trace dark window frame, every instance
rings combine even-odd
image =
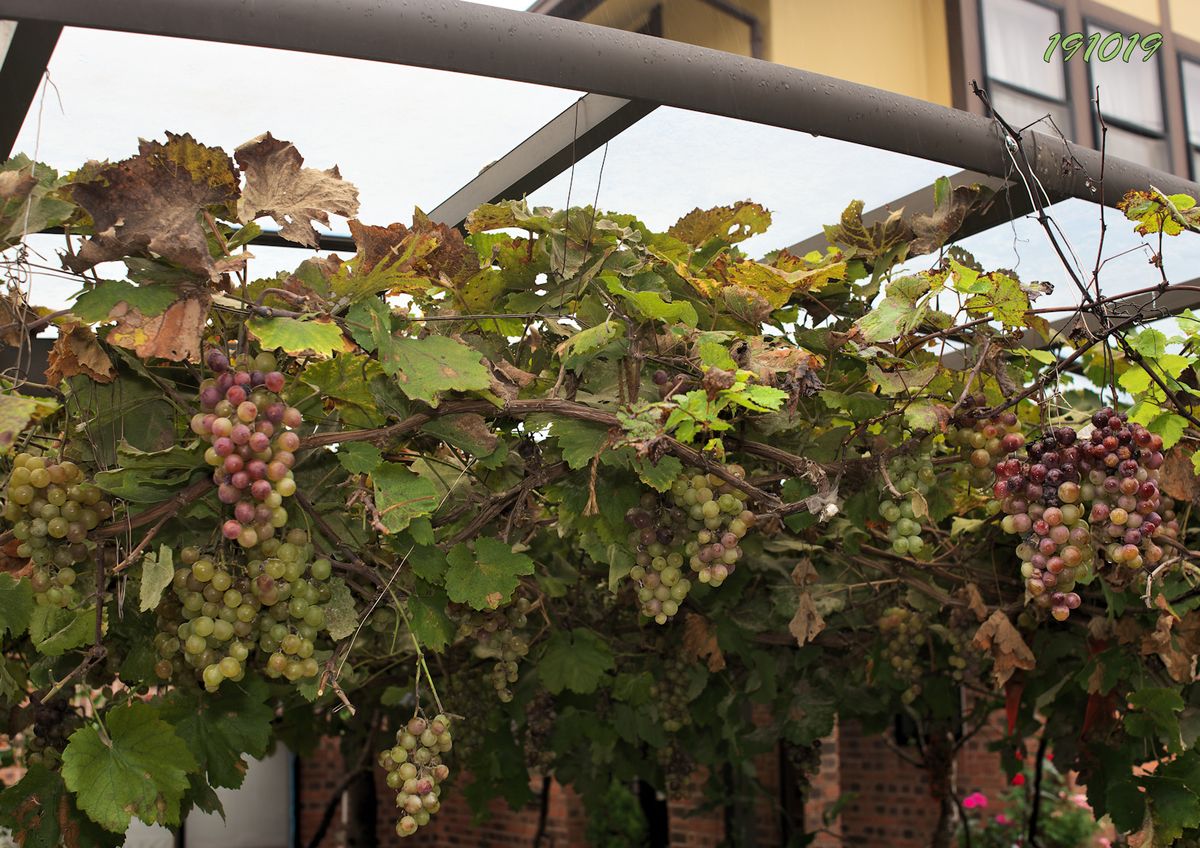
[[[1200,50],[1193,50],[1190,46],[1178,45],[1177,50],[1178,57],[1177,68],[1181,98],[1181,103],[1184,119],[1184,135],[1188,172],[1192,179],[1196,179],[1200,170],[1195,163],[1200,154],[1200,142],[1195,142],[1191,140],[1189,129],[1193,118],[1188,111],[1187,85],[1184,75],[1184,63],[1189,63],[1200,69]],[[1193,117],[1197,123],[1197,129],[1200,130],[1200,111]],[[1200,100],[1200,90],[1197,95]]]
[[[1061,100],[1045,94],[1027,89],[1022,86],[992,77],[988,65],[988,55],[984,6],[988,0],[974,0],[978,23],[979,60],[982,68],[983,86],[990,98],[996,86],[1018,94],[1062,107],[1067,115],[1068,126],[1059,128],[1068,139],[1073,139],[1075,135],[1075,118],[1072,112],[1071,103],[1072,86],[1069,75],[1063,67],[1063,83],[1064,95]],[[1058,31],[1063,32],[1066,25],[1066,10],[1062,5],[1046,0],[1020,0],[1051,11],[1058,20]]]

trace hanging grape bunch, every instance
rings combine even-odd
[[[927,638],[926,623],[918,613],[908,608],[894,607],[886,610],[877,622],[878,628],[884,639],[882,658],[890,667],[898,680],[907,686],[900,698],[905,705],[912,704],[921,693],[920,681],[922,669],[919,653]]]
[[[676,479],[668,493],[663,498],[649,492],[642,496],[640,504],[627,512],[625,520],[635,528],[629,537],[637,559],[630,576],[638,583],[638,596],[643,614],[661,624],[673,617],[690,591],[691,581],[682,575],[685,562],[701,583],[720,586],[735,569],[742,556],[741,541],[757,521],[754,513],[745,507],[746,494],[714,474],[684,474]],[[744,469],[732,463],[726,469],[739,478],[744,478]]]
[[[396,745],[380,754],[379,763],[387,772],[386,784],[397,791],[396,806],[402,815],[396,826],[397,835],[407,838],[430,821],[430,817],[440,809],[441,784],[449,777],[449,768],[442,761],[442,755],[453,749],[449,718],[440,714],[429,720],[417,714],[396,735]]]
[[[325,605],[330,599],[331,562],[323,558],[315,558],[305,530],[291,529],[284,540],[268,539],[252,552],[245,565],[217,555],[205,555],[197,547],[186,548],[178,555],[182,566],[174,573],[173,589],[158,606],[159,632],[154,639],[159,658],[155,671],[165,681],[191,666],[209,691],[216,691],[225,679],[240,681],[252,660],[257,658],[268,676],[294,682],[316,677],[320,666],[313,656],[318,638],[327,628]]]
[[[33,723],[31,736],[25,740],[25,763],[27,767],[37,764],[50,765],[59,758],[71,735],[83,722],[70,704],[65,694],[47,702],[43,701],[39,693],[34,693],[29,697],[33,708]]]
[[[549,774],[556,760],[553,744],[553,735],[557,719],[554,697],[546,690],[540,689],[525,708],[526,721],[523,748],[527,768],[542,774]]]
[[[221,502],[233,507],[235,515],[221,526],[224,536],[246,548],[253,547],[287,524],[288,513],[281,503],[297,491],[292,469],[301,440],[292,430],[302,425],[301,411],[284,403],[279,396],[286,380],[277,369],[274,356],[266,352],[254,358],[249,370],[234,369],[224,352],[210,349],[205,362],[216,375],[200,384],[200,410],[191,420],[191,429],[211,446],[205,451],[205,461],[214,468],[213,476]]]
[[[976,487],[986,487],[993,483],[993,465],[1019,450],[1025,443],[1017,415],[1010,410],[990,416],[980,415],[980,408],[986,406],[986,398],[967,395],[963,402],[963,410],[953,422],[955,428],[948,435],[948,441],[959,446],[962,450],[965,462],[966,476],[970,484]]]
[[[477,653],[496,659],[487,677],[501,702],[508,703],[514,698],[510,687],[519,680],[519,662],[527,656],[529,651],[529,637],[524,631],[528,624],[528,614],[534,609],[534,602],[521,594],[508,606],[499,610],[475,611],[464,605],[453,605],[449,612],[451,618],[459,620],[459,636],[475,638]]]
[[[917,519],[918,509],[913,506],[919,499],[923,503],[936,479],[936,474],[927,461],[920,461],[916,458],[904,456],[893,459],[889,465],[889,476],[895,489],[901,496],[897,499],[888,499],[881,502],[879,508],[881,518],[889,524],[888,535],[893,551],[900,555],[919,555],[925,550],[925,542],[921,534],[921,525]]]
[[[691,723],[692,719],[689,706],[688,689],[689,684],[688,665],[676,656],[670,655],[664,659],[660,669],[656,673],[651,689],[651,696],[657,707],[660,726],[668,733],[675,733]]]
[[[83,597],[76,587],[77,573],[76,566],[87,563],[89,568],[96,545],[87,538],[89,532],[113,516],[113,508],[100,489],[87,481],[81,468],[69,460],[59,460],[53,455],[42,456],[20,453],[15,458],[5,493],[4,517],[18,543],[16,556],[33,560],[31,581],[37,603],[62,608],[76,608]]]

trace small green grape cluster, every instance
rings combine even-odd
[[[58,459],[55,455],[37,456],[24,452],[17,455],[6,487],[3,515],[18,543],[16,555],[33,561],[31,581],[37,603],[62,608],[76,608],[83,598],[76,586],[77,566],[84,564],[90,569],[96,545],[88,539],[88,533],[113,516],[113,508],[100,489],[87,481],[83,470],[72,461]]]
[[[421,827],[428,824],[431,816],[440,809],[441,786],[449,776],[451,770],[442,762],[442,755],[449,752],[453,745],[449,718],[441,713],[429,720],[418,714],[396,733],[396,745],[380,754],[379,763],[387,772],[386,783],[391,788],[397,790],[396,806],[403,813],[396,826],[396,833],[401,837],[411,836]]]
[[[651,696],[657,707],[659,723],[666,732],[675,733],[691,723],[692,719],[689,706],[688,689],[688,665],[676,656],[668,656],[664,660],[660,671],[656,676],[651,688]]]
[[[160,659],[154,670],[161,679],[168,680],[188,666],[194,668],[208,691],[216,691],[225,679],[241,680],[255,650],[265,659],[264,670],[269,677],[297,681],[316,677],[320,667],[314,655],[317,640],[327,625],[324,605],[330,598],[331,561],[315,557],[306,532],[292,528],[284,540],[269,538],[251,552],[252,558],[245,565],[202,553],[198,547],[185,548],[180,554],[181,567],[174,572],[173,592],[165,596],[158,609],[160,631],[154,639]]]
[[[902,496],[896,500],[888,499],[881,502],[879,508],[881,518],[889,524],[888,535],[893,552],[899,555],[918,555],[926,550],[926,543],[921,534],[921,525],[917,517],[919,510],[917,505],[925,501],[937,478],[932,466],[913,457],[904,456],[893,459],[889,466],[889,476],[895,489]]]
[[[922,668],[919,657],[920,648],[926,644],[928,636],[926,622],[916,611],[902,607],[894,607],[886,610],[877,622],[878,629],[885,640],[882,651],[882,659],[889,665],[896,677],[908,685],[901,696],[902,704],[912,704],[921,693],[920,677]]]
[[[726,580],[744,554],[740,542],[757,521],[754,513],[746,508],[747,494],[715,474],[685,474],[675,480],[669,492],[663,498],[649,491],[643,495],[638,506],[626,512],[626,521],[634,527],[629,540],[636,553],[630,576],[638,583],[638,597],[643,615],[663,624],[675,615],[691,589],[691,580],[684,576],[683,567],[686,563],[699,582],[717,587]],[[726,470],[742,479],[745,473],[741,466],[730,464]]]
[[[459,637],[473,637],[476,641],[475,649],[478,654],[495,660],[488,677],[500,701],[507,703],[513,699],[513,693],[510,687],[519,680],[519,662],[527,656],[530,647],[528,636],[523,632],[528,625],[528,615],[533,608],[533,601],[522,595],[516,598],[513,603],[500,610],[476,611],[464,606],[456,606],[451,612],[452,617],[460,617]]]

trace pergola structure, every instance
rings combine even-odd
[[[540,187],[662,105],[834,138],[963,168],[952,183],[984,183],[1000,195],[987,214],[968,220],[955,238],[979,232],[1058,201],[1073,197],[1114,207],[1127,191],[1153,186],[1166,193],[1200,194],[1200,184],[1112,157],[1105,158],[1101,183],[1101,153],[1034,129],[1020,131],[1020,149],[995,120],[875,88],[769,62],[576,21],[449,0],[61,0],[0,0],[0,17],[17,23],[0,71],[0,147],[9,154],[64,26],[73,26],[287,50],[443,70],[589,92],[435,207],[429,217],[458,227],[478,204],[522,196]],[[902,206],[909,212],[930,212],[935,196],[931,186],[864,214],[867,224]],[[1200,293],[1173,290],[1154,302],[1161,315],[1200,305]],[[349,237],[321,235],[321,248],[354,251]],[[815,235],[792,246],[801,253],[825,245],[824,236]],[[273,233],[263,233],[256,243],[296,247]],[[1029,335],[1028,346],[1045,345],[1040,336]]]

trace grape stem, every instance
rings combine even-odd
[[[411,623],[404,605],[397,600],[393,598],[397,610],[408,629],[416,654],[419,673],[414,681],[414,694],[416,702],[416,708],[419,709],[420,702],[419,695],[419,688],[420,672],[423,672],[440,714],[445,712],[420,644],[412,630]]]
[[[172,514],[169,513],[162,516],[159,520],[147,533],[134,549],[119,563],[113,568],[111,574],[116,575],[131,565],[143,552]]]

